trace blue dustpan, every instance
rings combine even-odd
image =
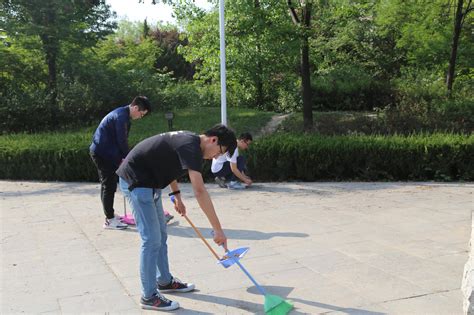
[[[224,257],[220,260],[217,262],[222,265],[223,265],[223,267],[227,268],[231,266],[236,263],[236,261],[240,260],[248,251],[250,247],[241,247],[230,251],[228,251]]]

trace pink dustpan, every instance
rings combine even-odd
[[[122,216],[120,216],[120,220],[124,223],[130,225],[135,225],[135,220],[132,214],[127,214],[126,205],[126,199],[124,196],[124,215]]]
[[[120,216],[120,220],[124,223],[128,224],[129,225],[135,225],[135,220],[132,214],[127,214],[123,216]]]

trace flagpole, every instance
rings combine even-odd
[[[225,31],[224,26],[225,28],[224,19],[224,0],[220,0],[219,5],[219,19],[220,41],[220,71],[221,93],[221,122],[223,125],[227,125],[227,116],[226,95],[226,67],[225,44]]]

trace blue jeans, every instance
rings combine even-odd
[[[157,282],[163,286],[171,282],[172,276],[169,270],[167,242],[167,230],[164,216],[160,189],[142,188],[138,187],[129,192],[127,182],[121,178],[119,180],[120,189],[128,200],[131,206],[135,220],[137,229],[140,235],[142,241],[140,253],[140,275],[142,287],[142,294],[144,298],[149,298],[157,292]]]

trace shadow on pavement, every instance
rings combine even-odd
[[[261,296],[262,301],[261,304],[224,297],[215,296],[197,293],[200,291],[196,291],[187,295],[177,294],[174,296],[181,298],[185,298],[216,304],[220,304],[226,306],[231,306],[238,309],[259,314],[264,314],[263,310],[263,306],[265,298]],[[350,308],[313,301],[310,301],[298,298],[286,298],[287,294],[281,294],[285,292],[289,293],[294,289],[289,287],[269,286],[264,286],[264,287],[268,294],[278,295],[283,298],[292,301],[316,307],[348,314],[380,315],[384,315],[384,313],[370,311],[358,308]],[[196,311],[181,309],[177,314],[209,314]],[[248,288],[247,292],[254,294],[261,295],[255,287]],[[308,313],[299,312],[296,306],[289,314],[306,314]],[[173,295],[172,293],[168,293],[168,295]]]
[[[316,307],[349,314],[379,315],[383,315],[384,313],[370,311],[362,309],[356,308],[352,308],[342,307],[335,305],[328,304],[315,301],[310,301],[298,298],[288,296],[294,288],[289,287],[275,286],[263,286],[267,293],[268,294],[278,295],[283,298],[291,301],[300,303]],[[254,294],[260,295],[260,293],[255,286],[253,286],[249,288],[248,287],[247,292]],[[297,307],[289,314],[308,314],[304,313],[298,312]]]
[[[245,230],[225,229],[226,236],[231,239],[252,240],[267,240],[276,237],[300,237],[298,238],[308,237],[309,235],[305,233],[291,232],[272,232],[268,233],[252,230]],[[179,226],[179,222],[175,221],[175,222],[168,225],[168,235],[180,237],[193,238],[198,238],[194,231],[191,227]],[[212,228],[206,228],[198,227],[198,228],[204,237],[211,237]],[[130,227],[122,231],[126,232],[138,232],[135,226],[128,226]]]
[[[261,304],[224,297],[202,294],[195,292],[191,294],[183,295],[179,294],[179,298],[187,298],[192,300],[196,300],[210,303],[223,305],[229,307],[229,306],[233,307],[237,309],[244,310],[253,313],[258,313],[263,312],[263,295],[262,298],[262,304]],[[186,312],[177,312],[180,314],[202,314],[201,312],[188,310],[182,310]],[[178,297],[178,293],[174,296]],[[169,292],[167,295],[171,295]]]
[[[100,192],[100,188],[99,184],[93,187],[90,185],[82,183],[64,183],[48,182],[44,182],[49,188],[29,190],[15,191],[8,191],[0,192],[0,197],[13,197],[15,198],[21,196],[42,196],[53,195],[55,198],[58,194],[79,195],[83,195],[98,196]],[[19,185],[26,188],[30,186],[30,182],[26,182]],[[31,184],[37,184],[37,183],[31,182]],[[39,183],[44,183],[42,182],[38,182]]]

